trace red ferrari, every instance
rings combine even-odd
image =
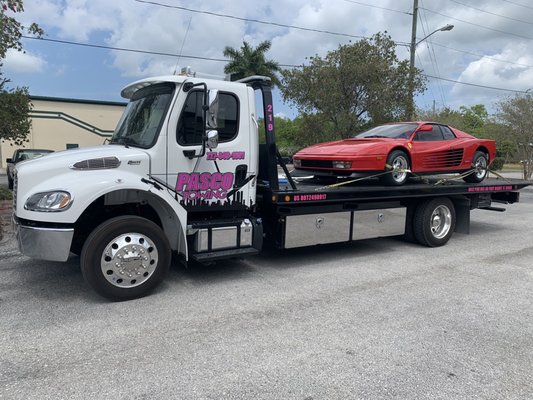
[[[314,145],[301,150],[293,156],[294,167],[298,170],[310,172],[319,176],[347,176],[365,174],[371,175],[386,171],[391,173],[381,174],[381,180],[388,185],[403,185],[410,175],[449,173],[464,173],[463,179],[468,182],[476,183],[484,180],[488,173],[487,169],[496,156],[496,144],[494,140],[479,139],[457,129],[442,124],[430,122],[403,122],[381,125],[359,134],[353,138]]]

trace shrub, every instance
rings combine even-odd
[[[495,170],[493,171],[498,171],[502,170],[504,163],[504,158],[500,157],[496,157],[490,167],[490,169]]]
[[[3,186],[0,186],[0,200],[12,200],[12,193],[10,190]]]

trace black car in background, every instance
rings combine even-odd
[[[9,189],[13,189],[13,171],[16,164],[22,161],[36,158],[41,157],[54,151],[53,150],[43,149],[16,149],[12,157],[6,159],[7,166],[6,170],[8,181],[8,185]]]

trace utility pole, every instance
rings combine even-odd
[[[414,82],[415,64],[416,40],[417,26],[418,4],[418,0],[414,0],[413,4],[412,23],[412,30],[410,48],[409,80],[408,85],[408,95],[406,111],[406,117],[407,121],[412,120],[414,113]]]

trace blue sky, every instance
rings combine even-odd
[[[301,65],[310,56],[317,54],[321,56],[358,36],[369,36],[379,31],[386,31],[399,43],[410,42],[413,0],[273,0],[267,3],[243,0],[221,1],[202,1],[154,0],[157,4],[128,0],[26,0],[22,23],[37,22],[46,32],[45,39],[69,41],[84,44],[107,46],[221,59],[224,46],[240,47],[244,39],[255,46],[263,40],[272,40],[272,48],[268,56],[282,64]],[[491,111],[497,101],[533,87],[533,21],[533,7],[525,0],[419,0],[418,40],[446,24],[454,24],[454,30],[447,32],[438,32],[417,46],[416,65],[427,74],[441,79],[429,79],[427,92],[416,99],[417,106],[428,109],[433,106],[457,108],[462,105],[486,104]],[[97,100],[121,101],[120,91],[127,83],[147,76],[172,73],[176,66],[189,66],[198,73],[223,77],[224,62],[151,55],[63,44],[40,40],[23,39],[25,54],[10,51],[4,63],[4,72],[12,81],[12,85],[28,86],[32,95]],[[214,15],[210,13],[345,34],[351,37],[258,23]],[[293,117],[297,112],[277,97],[277,113]],[[409,58],[408,48],[400,44],[396,51],[401,58]],[[175,8],[162,7],[162,3]]]

